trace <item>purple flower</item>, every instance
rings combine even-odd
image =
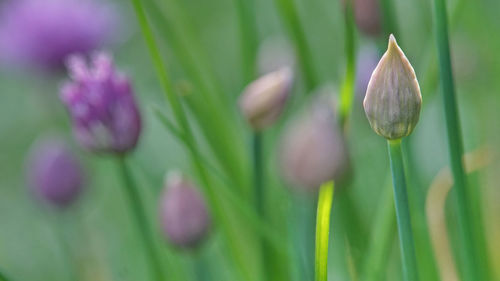
[[[87,54],[109,42],[110,38],[116,33],[116,16],[110,6],[91,0],[11,0],[4,3],[0,12],[0,53],[3,60],[13,63],[52,69],[62,66],[67,56],[76,53]]]
[[[358,53],[358,56],[356,68],[356,98],[362,101],[364,99],[369,81],[373,72],[377,65],[380,58],[379,52],[375,46],[371,45],[367,45],[362,47],[361,47]]]
[[[35,143],[29,158],[27,174],[29,184],[36,197],[47,203],[60,208],[67,207],[78,198],[83,188],[83,174],[81,166],[75,157],[63,141],[56,139],[45,139]]]
[[[161,199],[160,213],[162,228],[169,241],[173,244],[181,248],[191,248],[197,246],[206,236],[210,228],[211,222],[204,199],[197,189],[191,183],[178,173],[170,173],[167,179],[166,190]]]
[[[320,97],[303,116],[288,126],[287,130],[282,138],[281,145],[280,156],[281,170],[285,179],[296,187],[305,188],[308,190],[317,190],[321,184],[331,180],[337,181],[342,180],[349,168],[349,161],[348,154],[344,140],[333,113],[333,105],[324,97]]]
[[[101,53],[93,57],[92,63],[89,67],[82,56],[72,56],[68,61],[68,66],[72,80],[64,85],[61,91],[61,99],[66,106],[72,118],[74,135],[79,143],[84,147],[95,152],[120,153],[128,152],[136,146],[141,130],[141,119],[129,79],[116,71],[111,56]]]

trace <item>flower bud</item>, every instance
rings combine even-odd
[[[80,145],[94,152],[123,153],[128,152],[136,146],[141,130],[141,120],[130,81],[123,75],[116,72],[111,58],[105,54],[97,54],[93,59],[91,67],[87,66],[83,56],[72,56],[68,62],[68,66],[72,80],[61,89],[61,99],[66,106],[72,118],[74,134]]]
[[[403,52],[399,47],[393,35],[391,34],[389,40],[388,48],[372,74],[367,90],[363,105],[368,119],[373,130],[378,134],[390,140],[397,139],[407,136],[413,131],[419,119],[422,99],[418,82],[413,68],[406,57]]]
[[[240,98],[239,103],[240,108],[244,116],[253,129],[257,131],[264,129],[272,125],[280,115],[289,96],[293,80],[293,75],[292,70],[288,67],[284,67],[276,71],[267,74],[261,77],[246,87]]]
[[[333,111],[333,104],[324,99],[320,99],[300,118],[287,127],[286,131],[281,141],[280,160],[282,173],[286,180],[295,186],[305,188],[309,190],[317,190],[321,184],[331,180],[340,181],[348,168],[348,154],[345,143],[338,126]]]
[[[80,165],[76,158],[71,152],[63,141],[56,139],[46,139],[35,143],[29,156],[27,170],[27,175],[29,186],[37,198],[51,205],[61,208],[67,207],[77,199],[81,192],[83,187],[83,173]]]
[[[354,19],[357,26],[361,32],[367,35],[374,36],[379,35],[381,31],[380,12],[379,0],[343,0],[345,6],[347,1],[351,1],[352,6],[354,15]]]
[[[211,223],[206,204],[203,197],[197,189],[188,180],[178,173],[170,173],[167,179],[165,190],[161,199],[160,214],[162,228],[169,241],[176,246],[183,248],[191,248],[195,247],[207,236]]]

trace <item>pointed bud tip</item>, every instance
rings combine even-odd
[[[391,33],[389,37],[388,46],[388,47],[387,51],[396,50],[400,49],[399,48],[399,44],[398,46],[395,36]]]

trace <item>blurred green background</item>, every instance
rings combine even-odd
[[[146,280],[148,272],[137,231],[131,221],[116,163],[111,157],[91,155],[81,150],[72,140],[68,116],[58,98],[59,87],[66,77],[66,73],[46,74],[1,69],[0,80],[0,269],[13,280],[47,281],[72,280],[68,272],[73,266],[82,280]],[[492,161],[473,176],[475,188],[481,188],[484,222],[492,268],[500,278],[500,177],[497,145],[500,141],[500,83],[500,36],[499,0],[455,0],[448,3],[451,16],[450,39],[460,115],[466,152],[486,148]],[[162,125],[152,112],[152,105],[158,106],[171,118],[169,107],[165,105],[155,72],[131,7],[127,1],[115,1],[123,19],[124,39],[110,48],[119,67],[132,79],[144,120],[144,129],[139,145],[128,161],[139,184],[151,222],[157,230],[158,201],[166,171],[178,169],[195,178],[186,150]],[[241,182],[250,183],[250,131],[238,112],[236,102],[245,84],[242,68],[240,34],[237,9],[233,0],[167,0],[156,2],[168,12],[170,2],[177,2],[187,14],[186,22],[176,19],[181,15],[171,11],[172,27],[182,33],[188,22],[200,43],[197,47],[205,53],[211,74],[221,86],[219,94],[224,100],[225,107],[209,109],[220,113],[223,120],[228,120],[236,138],[229,141],[241,160],[243,173]],[[420,121],[413,135],[412,153],[416,165],[410,173],[418,176],[420,189],[426,191],[438,173],[449,164],[442,101],[438,86],[437,62],[430,1],[394,1],[399,34],[398,41],[414,67],[421,86],[424,103]],[[385,141],[372,131],[365,117],[361,100],[356,99],[346,135],[354,169],[352,183],[335,198],[330,245],[329,280],[352,280],[348,256],[364,257],[367,246],[352,249],[353,253],[346,253],[344,230],[349,228],[350,221],[342,220],[336,203],[344,192],[351,197],[365,232],[361,239],[367,245],[374,230],[377,226],[373,224],[383,189],[390,183],[388,161]],[[290,280],[311,280],[313,241],[307,242],[314,225],[314,196],[291,191],[280,178],[276,152],[279,138],[287,122],[300,112],[309,99],[302,78],[299,74],[285,117],[266,133],[265,157],[273,225],[288,247]],[[58,213],[43,207],[34,200],[28,191],[25,178],[25,159],[32,141],[48,132],[56,132],[69,140],[84,162],[88,178],[87,190],[78,204],[66,212]],[[344,75],[344,23],[341,3],[337,1],[315,0],[295,0],[313,58],[313,63],[322,85],[331,84],[338,89]],[[155,243],[161,252],[168,280],[196,280],[201,261],[211,281],[237,280],[232,258],[226,253],[224,239],[216,225],[209,238],[197,252],[182,252],[171,247],[158,231]],[[276,37],[287,38],[288,34],[273,1],[255,0],[259,42]],[[238,235],[255,280],[261,280],[255,232],[248,231],[246,220],[226,204],[226,212],[234,214],[234,227],[241,231]],[[170,46],[168,30],[152,20],[176,88],[191,79],[185,67]],[[400,280],[399,245],[395,236],[384,280]],[[195,125],[198,144],[210,162],[216,162],[200,128]],[[214,176],[216,184],[226,185],[237,192],[248,192],[249,186],[232,186]],[[356,49],[374,40],[356,32]],[[374,42],[383,46],[387,38],[382,36]]]

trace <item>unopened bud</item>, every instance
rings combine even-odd
[[[419,119],[422,99],[418,82],[413,68],[401,49],[398,45],[393,35],[391,33],[389,40],[388,48],[372,74],[367,90],[363,105],[368,119],[373,130],[378,134],[388,139],[399,139],[409,135],[415,127]]]
[[[277,120],[281,113],[289,96],[290,91],[293,81],[293,71],[288,67],[283,67],[283,68],[265,75],[256,80],[246,87],[240,98],[239,103],[240,108],[244,116],[253,129],[257,131],[264,129],[272,125]]]
[[[315,102],[311,108],[307,110],[303,116],[291,124],[287,129],[282,139],[280,154],[281,169],[286,180],[297,187],[309,190],[317,190],[321,184],[331,180],[342,180],[345,173],[348,169],[348,154],[344,140],[335,118],[333,111],[333,105],[326,98],[322,98]]]
[[[168,175],[166,183],[166,189],[161,199],[160,214],[162,226],[164,232],[170,242],[176,246],[182,248],[192,248],[198,245],[207,235],[211,223],[206,204],[203,197],[193,184],[179,173],[175,172]]]
[[[37,199],[39,199],[52,206],[63,208],[67,207],[77,200],[84,186],[84,177],[82,169],[77,159],[62,140],[51,138],[38,141],[33,145],[32,151],[28,160],[27,175],[30,186]]]

